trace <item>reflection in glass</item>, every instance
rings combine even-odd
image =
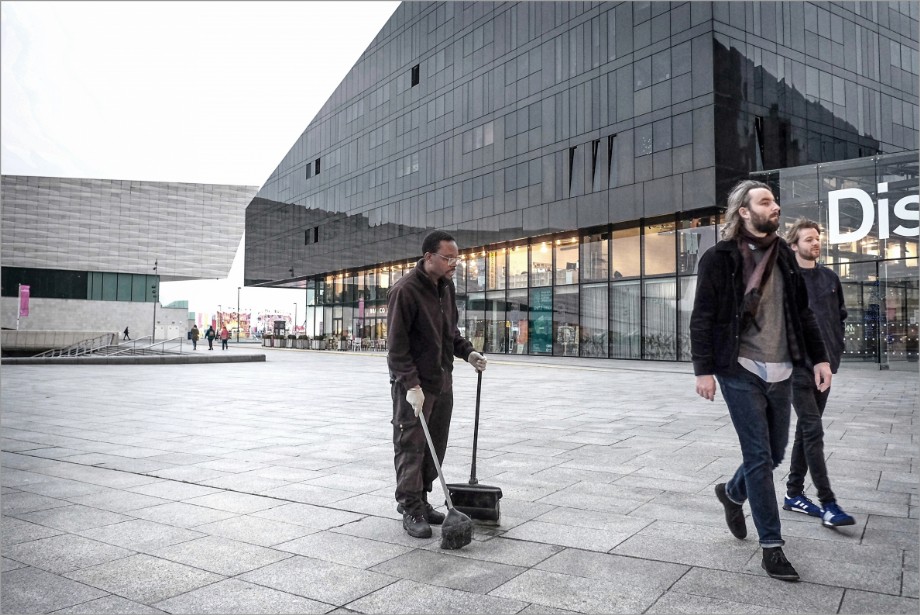
[[[485,293],[479,293],[471,293],[468,295],[466,315],[466,326],[467,338],[478,352],[484,352],[485,332]]]
[[[554,335],[553,356],[578,356],[579,337],[578,302],[578,286],[568,286],[556,287],[553,299],[553,329]]]
[[[611,284],[610,291],[609,311],[610,315],[610,358],[636,359],[641,357],[640,329],[641,323],[640,282],[636,280]]]
[[[508,258],[508,288],[527,288],[528,282],[528,249],[526,245],[513,246],[509,251]]]
[[[643,358],[662,360],[676,360],[676,284],[674,278],[643,282]]]
[[[640,228],[633,228],[614,230],[612,234],[613,238],[611,266],[611,279],[615,280],[621,278],[639,276],[641,271],[641,259]]]
[[[503,290],[506,286],[506,248],[488,251],[488,271],[487,290]]]
[[[579,246],[577,237],[562,239],[555,240],[555,285],[577,284],[579,281]]]
[[[608,285],[602,284],[585,285],[581,287],[581,356],[588,357],[607,357],[608,351]]]
[[[671,274],[675,272],[676,251],[675,240],[675,224],[672,220],[665,222],[647,225],[644,232],[644,274],[648,276],[666,274]]]
[[[697,273],[699,259],[706,250],[715,245],[716,241],[716,216],[712,215],[683,220],[679,224],[678,239],[679,243],[678,252],[678,273],[683,275]]]
[[[552,289],[545,287],[531,289],[530,294],[529,330],[530,354],[545,355],[552,353],[553,331],[553,315],[552,308],[553,304]]]
[[[548,238],[547,240],[533,243],[530,247],[530,286],[535,287],[551,285],[552,259],[552,252],[548,244],[553,243]]]
[[[603,281],[608,279],[609,263],[608,254],[609,232],[587,235],[582,238],[581,275],[582,281]]]
[[[467,292],[470,293],[484,291],[486,286],[486,261],[485,257],[481,252],[477,252],[468,256],[465,260],[467,264]]]
[[[504,292],[490,292],[486,294],[485,315],[485,330],[486,334],[485,341],[485,353],[505,353],[507,346],[507,329],[505,317],[505,313]]]
[[[696,276],[679,277],[680,291],[680,299],[678,302],[678,315],[679,321],[678,325],[679,335],[678,360],[691,360],[691,353],[689,325],[692,312],[697,280]]]
[[[507,308],[506,317],[510,325],[510,336],[508,352],[515,354],[525,354],[527,350],[528,330],[528,294],[526,290],[511,291],[507,292]]]
[[[457,296],[465,295],[467,292],[466,278],[467,266],[467,262],[465,259],[461,258],[456,267],[453,280],[455,285]]]

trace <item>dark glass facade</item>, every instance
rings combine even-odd
[[[385,291],[418,257],[423,236],[438,227],[456,236],[465,262],[456,275],[464,334],[485,352],[680,360],[688,358],[687,326],[697,258],[716,238],[725,191],[739,179],[761,170],[825,163],[917,148],[918,6],[907,3],[614,2],[572,3],[412,2],[401,5],[253,199],[246,212],[245,284],[305,288],[312,332],[385,339]]]

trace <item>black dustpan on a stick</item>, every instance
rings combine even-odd
[[[446,488],[455,508],[469,516],[471,519],[492,522],[498,526],[500,519],[500,500],[503,494],[499,487],[483,485],[479,484],[476,475],[476,462],[482,377],[482,372],[478,371],[473,444],[471,470],[471,475],[468,484],[460,483],[448,484]]]

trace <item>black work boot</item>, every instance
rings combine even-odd
[[[425,517],[428,523],[432,525],[442,525],[446,515],[434,509],[431,505],[424,501],[425,511]],[[401,514],[405,514],[405,510],[402,504],[397,505],[397,511]]]
[[[763,557],[761,565],[770,577],[787,581],[799,581],[800,578],[797,572],[791,564],[786,558],[781,547],[763,548]]]
[[[411,536],[417,538],[430,538],[432,534],[431,526],[423,514],[403,513],[403,526],[406,532]]]
[[[728,498],[726,491],[725,483],[720,483],[715,486],[715,493],[718,499],[725,509],[725,517],[727,525],[732,535],[739,539],[745,539],[747,532],[742,505],[737,504]]]

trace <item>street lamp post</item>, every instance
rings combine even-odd
[[[156,324],[156,306],[158,302],[157,291],[157,280],[155,279],[151,287],[153,300],[153,314],[152,333],[152,337],[151,342],[155,342]],[[158,267],[158,259],[155,259],[155,263],[153,269],[155,277],[157,275]]]
[[[218,327],[216,328],[220,329],[222,322],[222,304],[218,305],[217,321]]]
[[[296,335],[297,312],[297,302],[294,302],[294,314],[293,329],[293,333]]]
[[[237,343],[239,343],[239,337],[241,324],[240,309],[240,295],[241,287],[238,287],[238,291],[237,314]]]

